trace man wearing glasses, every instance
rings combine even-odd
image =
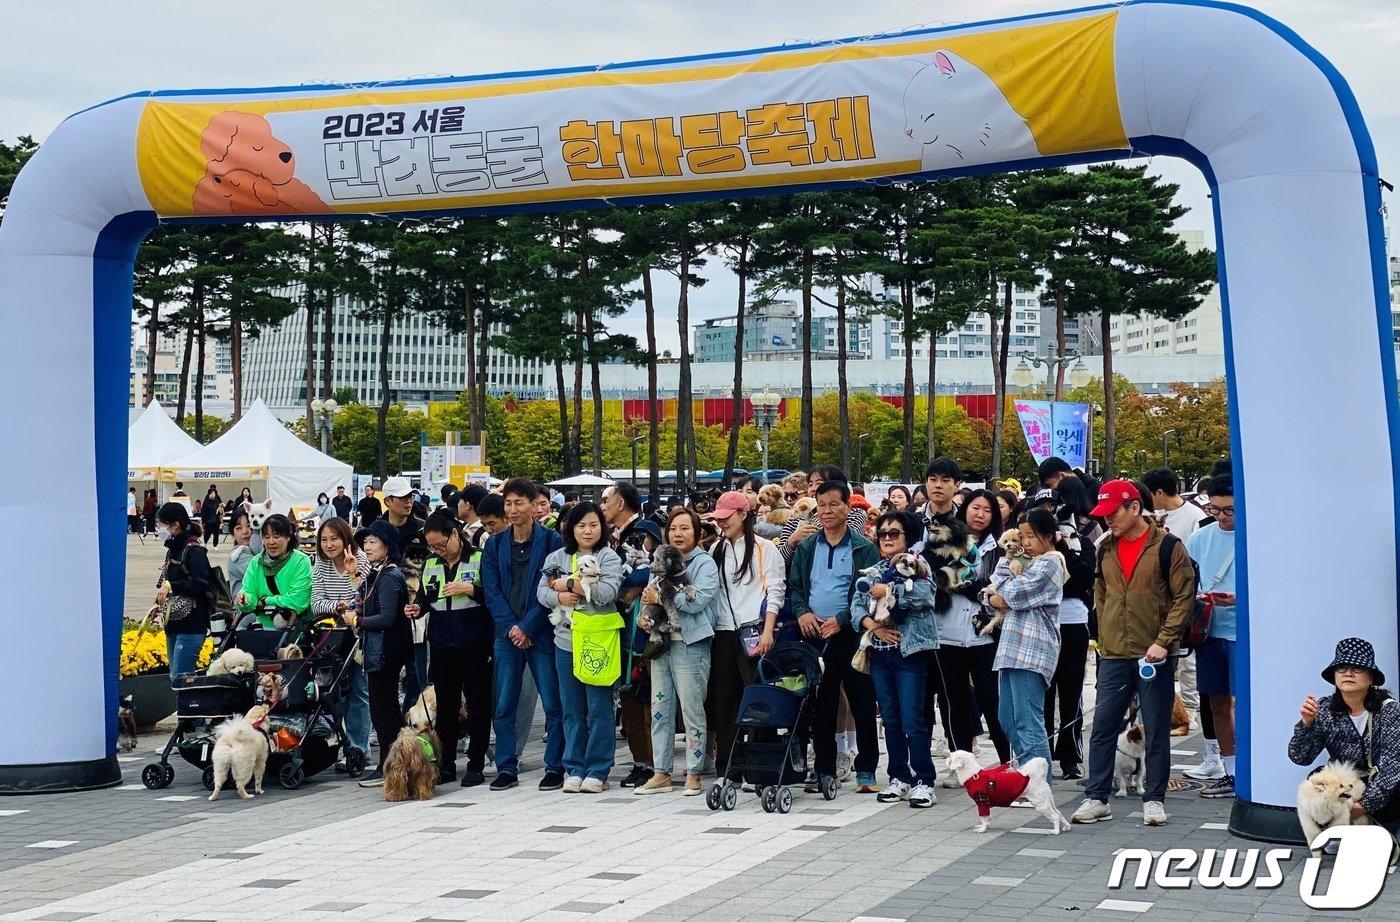
[[[1187,549],[1200,571],[1198,594],[1214,603],[1208,640],[1196,650],[1199,691],[1209,706],[1214,722],[1214,729],[1224,767],[1224,775],[1201,791],[1202,798],[1233,798],[1235,758],[1233,658],[1236,638],[1235,525],[1235,504],[1232,475],[1224,474],[1212,478],[1206,489],[1208,504],[1206,510],[1216,521],[1197,530],[1187,538]]]

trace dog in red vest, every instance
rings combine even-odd
[[[946,768],[965,788],[978,807],[979,823],[973,828],[979,833],[988,831],[991,807],[1007,807],[1019,798],[1023,798],[1042,816],[1051,821],[1054,835],[1071,828],[1071,823],[1058,811],[1047,777],[1048,764],[1044,758],[1031,759],[1020,769],[1005,764],[989,768],[982,768],[974,755],[966,751],[955,751],[947,757]]]

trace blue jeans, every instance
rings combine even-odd
[[[500,772],[513,775],[518,774],[519,766],[516,733],[516,722],[522,681],[527,665],[536,687],[545,713],[546,735],[544,762],[546,772],[562,773],[565,742],[552,638],[522,650],[505,638],[496,638],[494,648],[496,695],[494,722],[497,767]]]
[[[1008,739],[1013,756],[1022,765],[1034,758],[1044,758],[1047,763],[1047,782],[1053,778],[1053,764],[1044,721],[1045,696],[1048,684],[1044,676],[1032,670],[1006,668],[999,670],[999,722]]]
[[[1136,659],[1099,659],[1096,688],[1098,693],[1089,751],[1089,770],[1085,796],[1107,802],[1111,796],[1118,738],[1125,728],[1129,706],[1133,695],[1137,696],[1140,707],[1139,715],[1144,727],[1145,757],[1143,761],[1144,801],[1164,802],[1171,763],[1170,744],[1171,714],[1175,697],[1175,658],[1169,657],[1165,662],[1156,664],[1156,674],[1152,680],[1142,680]]]
[[[167,634],[167,659],[172,680],[176,677],[196,672],[199,654],[206,638],[204,634]]]
[[[368,677],[362,664],[351,661],[348,665],[349,691],[344,718],[344,728],[348,745],[357,748],[368,757],[370,750],[369,741],[371,725],[369,710],[369,694]]]
[[[563,715],[562,719],[565,738],[563,761],[566,775],[606,781],[615,761],[613,688],[585,684],[575,677],[572,666],[573,653],[555,648],[555,661]]]
[[[931,735],[924,715],[928,658],[921,655],[905,657],[896,649],[870,651],[871,675],[885,728],[885,741],[890,779],[912,784],[921,783],[931,786],[936,783],[936,772],[931,753]]]
[[[650,666],[652,690],[652,726],[651,731],[654,768],[657,773],[670,775],[674,764],[674,733],[677,702],[680,706],[686,729],[686,769],[688,774],[699,774],[706,753],[707,737],[705,702],[710,670],[711,638],[688,644],[675,637],[668,651],[652,660]]]

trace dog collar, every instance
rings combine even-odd
[[[431,741],[421,734],[415,737],[427,758],[431,761],[436,761],[435,749]]]

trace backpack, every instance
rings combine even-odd
[[[210,569],[209,586],[205,594],[209,616],[214,619],[221,615],[226,618],[233,614],[233,609],[231,588],[221,567],[211,564]],[[178,561],[181,570],[185,572],[185,560],[191,545],[187,545],[182,551]]]
[[[1183,633],[1181,642],[1184,647],[1193,648],[1202,644],[1209,635],[1209,631],[1212,609],[1204,600],[1197,598],[1194,603],[1193,612]],[[1161,578],[1164,587],[1170,587],[1170,573],[1175,546],[1182,540],[1167,532],[1159,546],[1159,562]],[[1096,578],[1101,577],[1103,559],[1106,553],[1106,544],[1100,544],[1096,556]],[[1194,586],[1200,587],[1200,570],[1195,560],[1188,553],[1187,558],[1192,567],[1194,575]]]

